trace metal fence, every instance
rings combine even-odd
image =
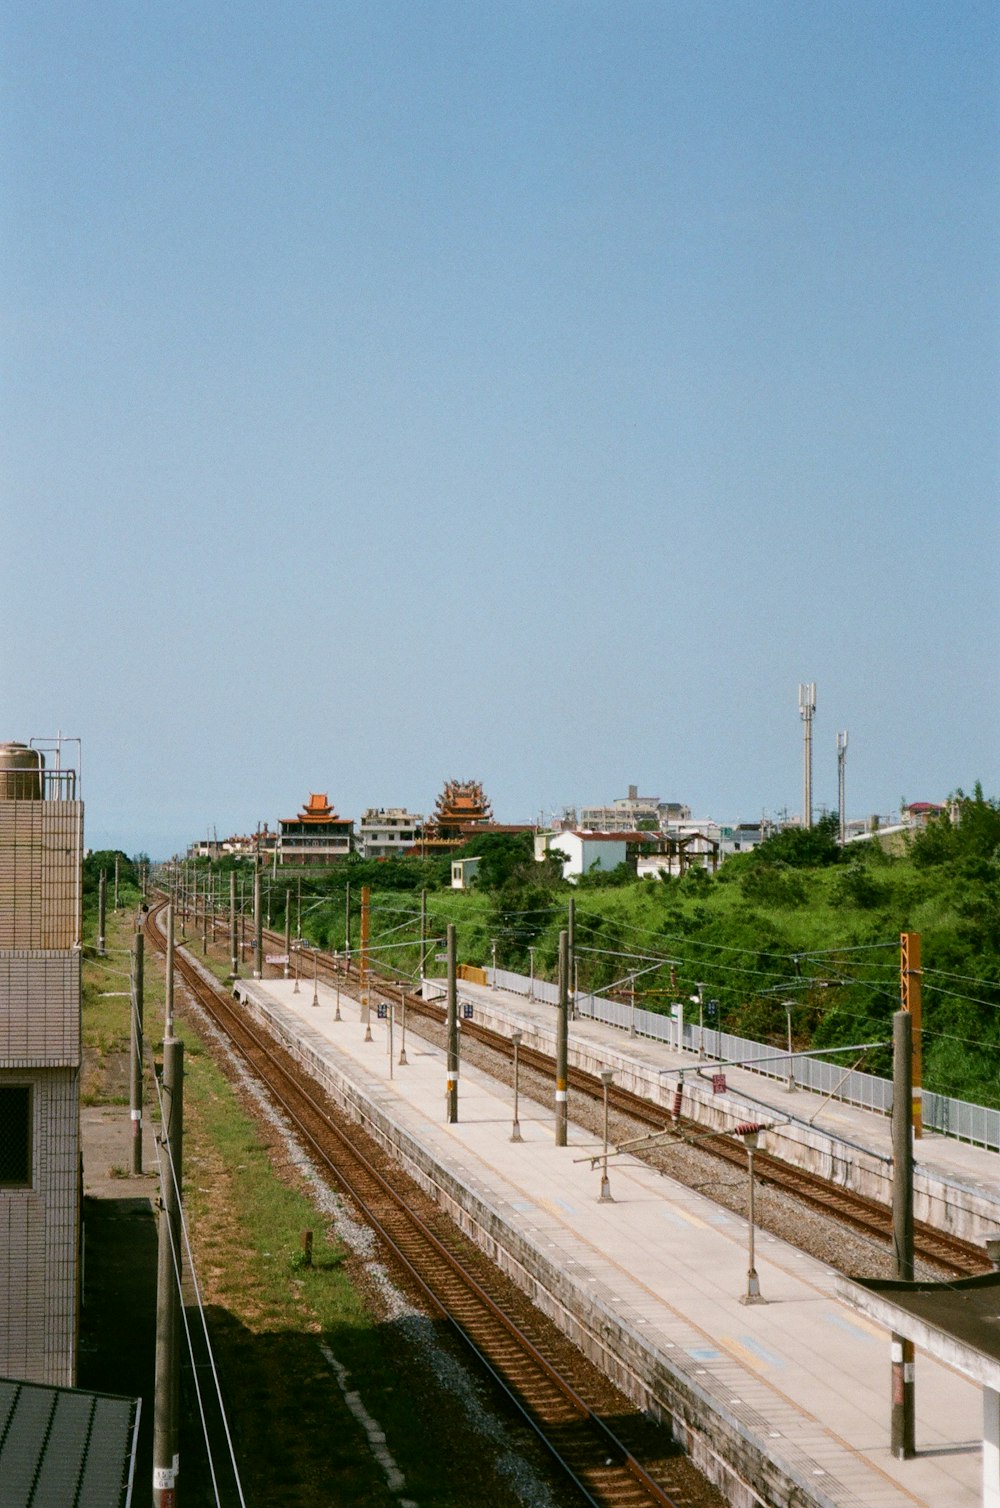
[[[816,1058],[778,1056],[774,1046],[747,1039],[686,1019],[681,1006],[677,1018],[595,995],[578,993],[572,1004],[575,1014],[624,1030],[631,1036],[661,1041],[676,1051],[702,1053],[707,1060],[738,1061],[741,1066],[775,1079],[787,1080],[792,1074],[797,1085],[884,1115],[891,1111],[892,1087],[891,1080]],[[928,1129],[993,1150],[1000,1150],[1000,1110],[925,1091],[923,1097],[923,1123]],[[558,1003],[558,985],[505,970],[486,970],[488,978],[500,988],[554,1005]]]

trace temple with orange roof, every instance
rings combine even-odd
[[[354,820],[340,817],[333,808],[326,793],[310,793],[309,800],[294,818],[280,819],[277,849],[278,859],[282,865],[295,867],[329,865],[349,857],[354,847]]]
[[[501,833],[534,832],[533,825],[499,824],[493,821],[492,808],[479,781],[448,780],[438,798],[433,815],[424,827],[423,832],[415,851],[424,854],[442,853],[462,846],[480,833]]]

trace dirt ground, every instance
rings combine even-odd
[[[142,1399],[139,1448],[132,1501],[135,1508],[148,1508],[152,1501],[152,1443],[157,1247],[154,1202],[159,1180],[148,1174],[135,1178],[124,1176],[130,1162],[131,1126],[128,1107],[102,1106],[81,1109],[81,1137],[83,1161],[83,1271],[78,1380],[80,1387]],[[156,1168],[152,1134],[145,1129],[143,1168]]]

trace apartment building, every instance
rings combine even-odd
[[[382,859],[397,856],[413,846],[422,831],[424,817],[401,808],[367,808],[360,819],[357,838],[357,850],[361,857],[368,859]]]
[[[79,1075],[81,1063],[81,964],[83,805],[77,798],[76,770],[61,768],[62,746],[56,744],[54,768],[47,768],[41,749],[16,743],[0,743],[0,1375],[59,1387],[75,1383],[78,1314],[80,1219]]]

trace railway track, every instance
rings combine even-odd
[[[389,1177],[377,1166],[378,1154],[355,1123],[341,1119],[322,1091],[305,1078],[302,1067],[266,1034],[252,1027],[222,987],[209,984],[180,948],[175,953],[175,969],[195,999],[262,1082],[318,1162],[345,1191],[394,1256],[433,1312],[441,1316],[543,1443],[550,1456],[575,1487],[582,1501],[596,1508],[691,1508],[720,1501],[710,1487],[691,1488],[691,1469],[685,1461],[674,1482],[670,1455],[644,1465],[585,1396],[586,1386],[545,1354],[541,1320],[526,1322],[489,1291],[496,1270],[398,1168]],[[167,946],[154,910],[146,930],[155,948],[163,954]]]
[[[874,1242],[892,1247],[893,1234],[891,1207],[758,1150],[754,1158],[755,1177]],[[609,1106],[668,1138],[698,1145],[700,1149],[741,1170],[746,1170],[746,1154],[742,1144],[727,1134],[708,1135],[700,1123],[681,1114],[676,1119],[650,1101],[618,1084],[609,1087]],[[914,1222],[914,1256],[950,1276],[972,1276],[990,1271],[990,1262],[981,1248],[925,1222]],[[304,972],[330,984],[336,980],[351,993],[351,974],[345,977],[343,961],[310,947],[301,954],[307,966]],[[513,1054],[508,1038],[470,1019],[462,1022],[463,1036],[474,1039],[509,1060]],[[571,1065],[567,1073],[570,1090],[602,1102],[603,1086],[597,1077]],[[550,1055],[522,1044],[519,1050],[520,1065],[554,1078],[554,1060]],[[444,1008],[405,991],[406,1010],[440,1024],[445,1020]],[[398,985],[369,974],[371,987],[387,998],[401,999],[404,992]],[[268,933],[271,946],[281,947],[284,940],[275,933]]]

